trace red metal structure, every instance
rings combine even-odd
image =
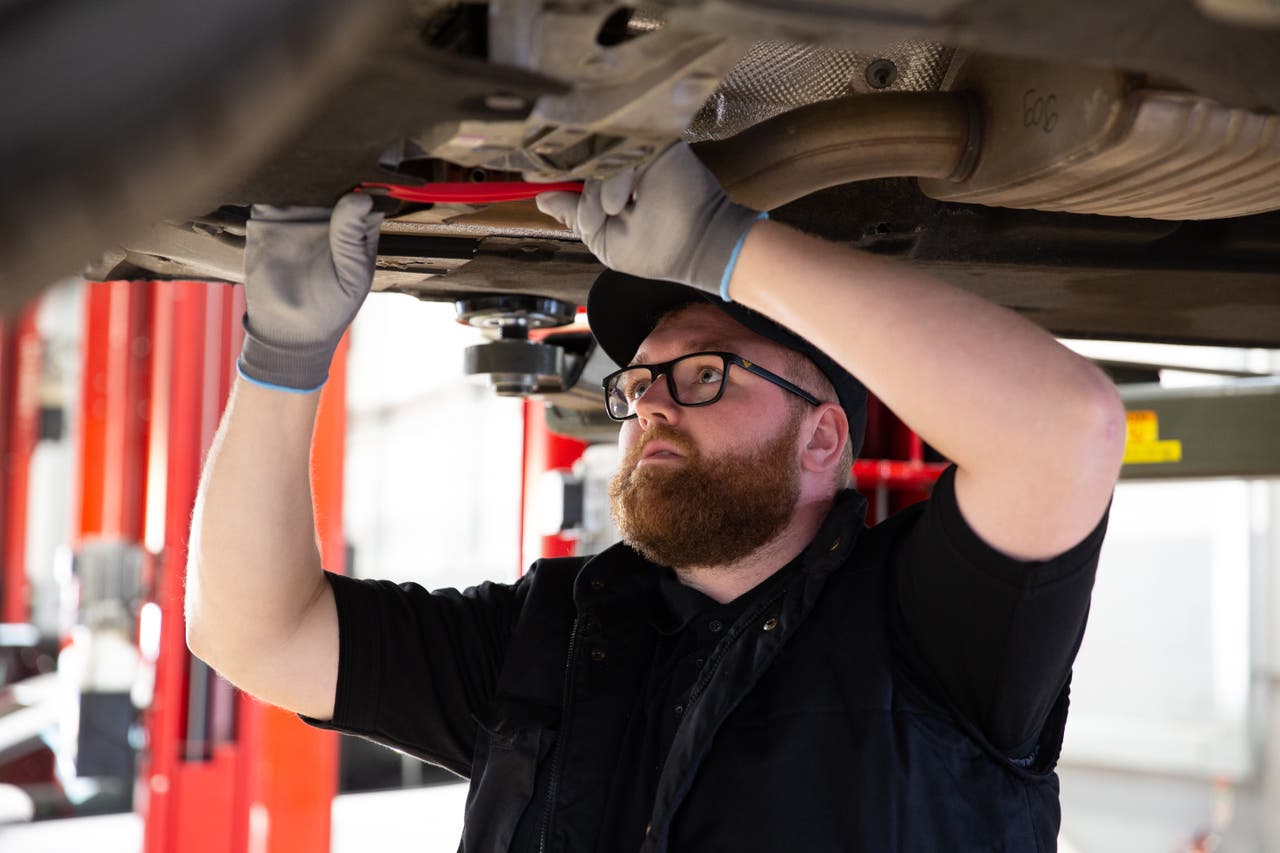
[[[526,399],[523,404],[523,464],[520,512],[521,572],[534,560],[540,557],[573,556],[576,545],[575,539],[559,534],[541,536],[535,553],[531,553],[526,542],[526,531],[530,523],[532,493],[539,478],[544,472],[570,470],[588,445],[582,441],[552,432],[548,427],[545,415],[545,404],[540,401]]]
[[[178,850],[234,850],[233,839],[244,834],[243,820],[233,810],[237,752],[233,724],[224,715],[217,726],[206,710],[233,705],[228,693],[186,650],[182,605],[182,580],[186,558],[190,507],[194,504],[202,455],[210,444],[229,384],[234,331],[228,320],[235,307],[231,288],[176,282],[156,285],[152,344],[154,361],[150,415],[152,432],[149,444],[146,544],[156,563],[154,595],[161,612],[160,649],[156,665],[154,698],[148,721],[149,751],[142,775],[144,786],[137,801],[146,819],[145,850],[149,853]]]
[[[100,537],[142,543],[149,423],[148,401],[150,393],[152,285],[116,282],[87,285],[85,297],[84,356],[81,393],[76,511],[74,519],[72,547],[78,548],[87,538]]]
[[[0,623],[27,623],[31,620],[30,583],[27,573],[27,543],[31,464],[39,436],[40,403],[39,389],[42,367],[42,350],[36,323],[38,302],[9,317],[0,317]],[[0,782],[16,785],[48,785],[55,777],[55,754],[44,746],[33,750],[11,750],[0,758]],[[25,676],[25,667],[8,667],[0,680],[0,688]]]
[[[30,619],[29,585],[26,573],[26,536],[30,462],[39,436],[40,401],[41,345],[36,326],[37,305],[32,305],[10,318],[0,318],[0,427],[0,447],[3,451],[0,467],[0,534],[2,541],[0,553],[0,622],[17,623],[26,622]]]
[[[874,524],[915,503],[928,497],[934,483],[946,467],[946,463],[939,461],[926,461],[926,450],[922,439],[912,431],[891,411],[875,397],[869,395],[866,433],[860,457],[852,467],[853,485],[868,499],[867,524]]]
[[[330,812],[337,781],[337,742],[334,734],[309,729],[292,715],[243,696],[187,652],[181,599],[190,520],[203,459],[211,444],[234,376],[234,361],[242,340],[243,292],[226,286],[178,282],[156,284],[153,342],[154,362],[146,540],[157,561],[156,597],[162,614],[155,697],[149,720],[150,750],[144,773],[145,795],[139,799],[146,821],[146,852],[328,853]],[[341,516],[346,344],[339,350],[323,395],[313,460],[319,530],[326,567],[343,570]]]
[[[99,536],[143,545],[147,563],[143,584],[161,614],[153,702],[146,716],[148,739],[134,802],[145,818],[146,853],[296,853],[328,853],[331,804],[337,785],[337,736],[308,728],[292,715],[243,696],[186,651],[183,615],[183,591],[190,521],[203,460],[210,447],[234,376],[234,361],[242,339],[243,294],[239,288],[194,282],[111,283],[88,285],[86,322],[76,545]],[[313,458],[318,528],[326,567],[342,571],[345,551],[341,530],[346,346],[343,342],[322,397]]]

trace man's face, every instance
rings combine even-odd
[[[774,538],[790,521],[800,493],[798,433],[802,416],[780,387],[732,366],[722,398],[705,407],[681,407],[672,400],[665,378],[657,380],[637,402],[637,418],[624,422],[620,438],[621,465],[610,486],[611,511],[624,539],[653,562],[675,568],[724,565],[740,559]],[[710,305],[696,305],[664,319],[639,348],[634,363],[657,363],[702,350],[732,351],[786,377],[788,364],[784,349],[750,331]]]

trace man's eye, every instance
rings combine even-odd
[[[696,378],[697,382],[703,384],[710,384],[719,383],[721,376],[721,371],[717,369],[709,367],[704,367],[698,370]]]
[[[650,383],[646,380],[642,380],[634,383],[628,388],[627,397],[632,400],[637,399],[645,393]]]

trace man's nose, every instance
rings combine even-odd
[[[637,417],[642,427],[647,428],[649,424],[657,421],[672,423],[678,419],[678,411],[680,407],[671,396],[667,376],[658,376],[645,390],[636,401],[635,406]]]

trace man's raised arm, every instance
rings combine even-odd
[[[335,348],[370,289],[381,216],[372,212],[368,196],[347,196],[332,210],[311,208],[255,208],[249,225],[246,252],[246,342],[238,363],[239,375],[205,467],[193,519],[186,587],[187,642],[193,652],[242,689],[269,702],[322,720],[332,716],[338,665],[338,624],[333,595],[324,577],[316,543],[310,486],[310,448],[319,396]]]
[[[857,377],[927,442],[956,464],[956,500],[969,526],[988,544],[1013,557],[1028,560],[1048,559],[1076,545],[1096,526],[1109,504],[1121,463],[1125,438],[1125,413],[1114,386],[1097,367],[1064,347],[1034,323],[909,266],[815,239],[773,222],[755,224],[744,242],[730,285],[732,298],[781,322],[821,347]]]
[[[1035,324],[914,268],[809,237],[732,202],[687,146],[678,143],[641,171],[587,183],[580,198],[562,192],[539,195],[538,207],[581,233],[584,241],[605,264],[632,275],[680,282],[750,307],[791,328],[843,365],[928,442],[957,464],[956,498],[967,523],[988,544],[1013,557],[1030,560],[1053,557],[1079,542],[1096,526],[1108,506],[1122,459],[1125,435],[1124,412],[1115,389],[1099,369],[1062,346]]]

